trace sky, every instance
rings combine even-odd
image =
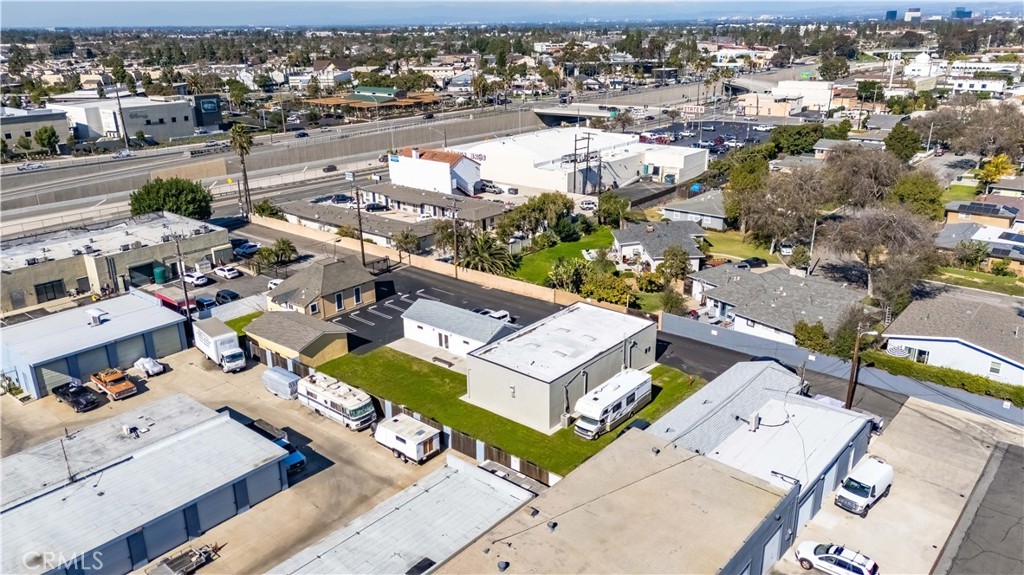
[[[664,21],[686,21],[727,17],[750,18],[765,15],[818,18],[825,14],[832,16],[881,17],[886,9],[904,10],[910,5],[922,7],[925,14],[949,14],[953,5],[964,5],[977,11],[985,7],[1000,6],[1005,10],[1021,11],[1022,1],[972,3],[967,0],[920,2],[916,0],[865,1],[809,0],[800,1],[694,0],[540,0],[521,1],[485,0],[408,1],[402,0],[349,1],[327,0],[320,1],[186,0],[169,1],[161,0],[102,1],[85,0],[3,0],[0,4],[0,30],[14,28],[203,26],[220,27],[263,26],[342,27],[346,26],[437,25],[469,23],[506,24],[549,23],[579,23],[589,21],[627,21],[640,23]]]

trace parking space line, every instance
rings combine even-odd
[[[338,318],[333,320],[332,321],[332,322],[338,325],[345,327],[349,329],[354,333],[358,331],[358,330],[340,322],[342,318]]]
[[[374,327],[375,323],[369,321],[356,316],[356,315],[361,312],[354,312],[348,316],[349,318],[363,323]]]
[[[367,311],[376,315],[383,317],[387,319],[393,319],[393,317],[391,316],[375,310],[376,306],[370,306]]]
[[[421,297],[427,298],[435,301],[439,301],[439,298],[434,297],[423,293],[424,289],[419,289],[421,290],[417,290],[416,294]]]
[[[403,301],[405,301],[411,304],[416,302],[414,301],[416,300],[409,299],[408,300],[406,295],[402,295],[400,299]]]
[[[439,292],[444,293],[449,295],[454,296],[455,294],[435,287],[431,287],[431,289],[432,289]]]
[[[386,302],[385,301],[384,306],[403,312],[407,311],[406,308],[402,308],[396,305],[392,304],[391,300],[390,300]]]

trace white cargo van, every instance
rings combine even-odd
[[[610,431],[643,408],[652,398],[652,378],[650,373],[629,369],[614,376],[576,401],[575,410],[578,418],[575,424],[575,434],[588,439],[595,439],[603,433]]]
[[[893,467],[880,458],[873,456],[868,456],[863,459],[850,473],[837,490],[835,504],[844,509],[858,514],[862,517],[866,517],[869,509],[880,499],[889,496],[894,474]]]
[[[368,427],[376,418],[376,412],[370,396],[362,391],[321,373],[314,372],[298,381],[298,399],[301,404],[311,409],[319,415],[325,416],[355,431]]]
[[[430,457],[440,451],[440,431],[405,414],[399,415],[380,421],[374,429],[374,436],[377,442],[391,450],[395,457],[407,462],[411,460],[418,464],[422,463]]]

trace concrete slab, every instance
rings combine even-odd
[[[799,533],[793,548],[806,541],[839,543],[859,551],[878,562],[882,571],[892,573],[931,573],[941,550],[954,527],[997,442],[1002,441],[1019,446],[1024,441],[1021,428],[910,397],[882,435],[872,441],[868,450],[893,465],[895,474],[891,495],[880,503],[864,519],[833,506],[834,495],[827,496],[821,512]],[[775,567],[774,572],[789,574],[803,573],[790,550]]]
[[[444,367],[461,374],[466,375],[466,365],[465,357],[457,355],[446,350],[421,343],[408,338],[402,338],[388,344],[389,347],[427,362]],[[435,357],[449,362],[453,365],[450,366],[434,361]]]

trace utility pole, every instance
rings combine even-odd
[[[185,269],[185,264],[180,247],[180,236],[175,233],[174,239],[179,269],[179,277],[180,285],[184,294],[184,309],[186,320],[188,327],[188,331],[192,331],[192,325],[191,308],[189,300],[187,284],[184,279]]]
[[[453,243],[453,263],[455,267],[454,277],[458,280],[458,274],[459,256],[458,251],[459,229],[459,225],[457,205],[464,200],[452,196],[447,199],[453,204],[451,205],[452,213]]]
[[[362,266],[365,268],[366,264],[365,251],[365,243],[363,239],[362,214],[361,197],[362,190],[353,183],[353,189],[356,200],[357,208],[357,221],[359,237],[358,237],[360,248]]]
[[[856,386],[857,374],[859,359],[861,339],[863,335],[878,335],[878,332],[872,331],[862,332],[860,324],[857,326],[857,332],[851,365],[851,370],[849,378],[846,400],[844,406],[847,409],[851,409],[853,404]]]

